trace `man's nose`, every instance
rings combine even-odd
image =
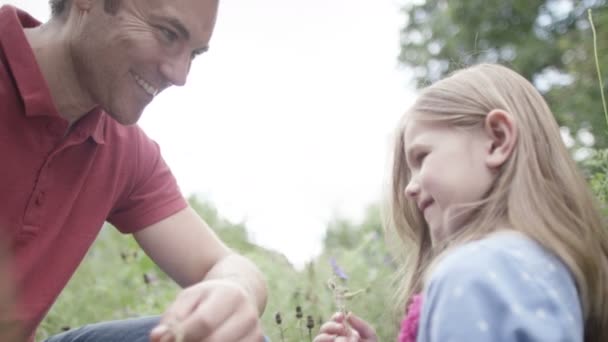
[[[167,80],[169,82],[174,85],[181,86],[185,85],[190,68],[191,64],[191,58],[189,54],[182,54],[182,55],[169,59],[161,65],[161,71],[163,75]]]

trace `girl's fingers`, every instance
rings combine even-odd
[[[345,335],[346,333],[346,329],[344,325],[345,324],[335,322],[333,321],[328,321],[323,324],[320,329],[320,333],[322,333],[330,335]]]
[[[347,320],[351,327],[358,332],[359,336],[364,340],[369,339],[373,339],[373,340],[377,339],[376,333],[373,327],[368,323],[362,319],[352,313],[348,313]]]
[[[321,333],[314,338],[313,342],[334,342],[336,338],[336,335]]]
[[[330,319],[331,320],[336,322],[341,323],[344,321],[344,314],[341,312],[335,312]]]

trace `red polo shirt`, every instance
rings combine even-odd
[[[26,13],[9,6],[0,7],[0,239],[10,252],[9,266],[17,292],[18,311],[15,319],[23,325],[27,334],[31,335],[83,258],[105,221],[109,221],[125,234],[135,232],[175,213],[187,206],[169,169],[162,158],[158,146],[136,125],[123,127],[100,109],[94,109],[75,124],[66,137],[68,123],[59,114],[24,33],[23,27],[33,27],[41,24]]]

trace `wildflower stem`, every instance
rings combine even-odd
[[[608,110],[604,94],[604,89],[603,82],[601,74],[598,54],[597,49],[597,35],[593,21],[592,14],[592,10],[588,8],[588,16],[590,24],[592,30],[593,38],[594,54],[597,73],[599,82],[601,98],[602,100],[603,108],[607,124],[608,124]]]

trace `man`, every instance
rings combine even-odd
[[[82,259],[105,221],[109,221],[124,233],[132,233],[145,252],[184,289],[160,317],[144,318],[93,325],[50,338],[51,342],[80,341],[153,341],[263,341],[259,316],[263,311],[267,298],[264,279],[254,265],[228,249],[188,205],[180,193],[173,176],[160,155],[158,146],[135,125],[147,104],[170,85],[184,85],[193,58],[207,50],[215,23],[219,0],[51,0],[52,18],[42,25],[26,13],[10,6],[0,7],[0,161],[0,232],[10,251],[10,272],[17,291],[17,310],[11,322],[21,325],[25,338],[32,340],[36,328]]]

